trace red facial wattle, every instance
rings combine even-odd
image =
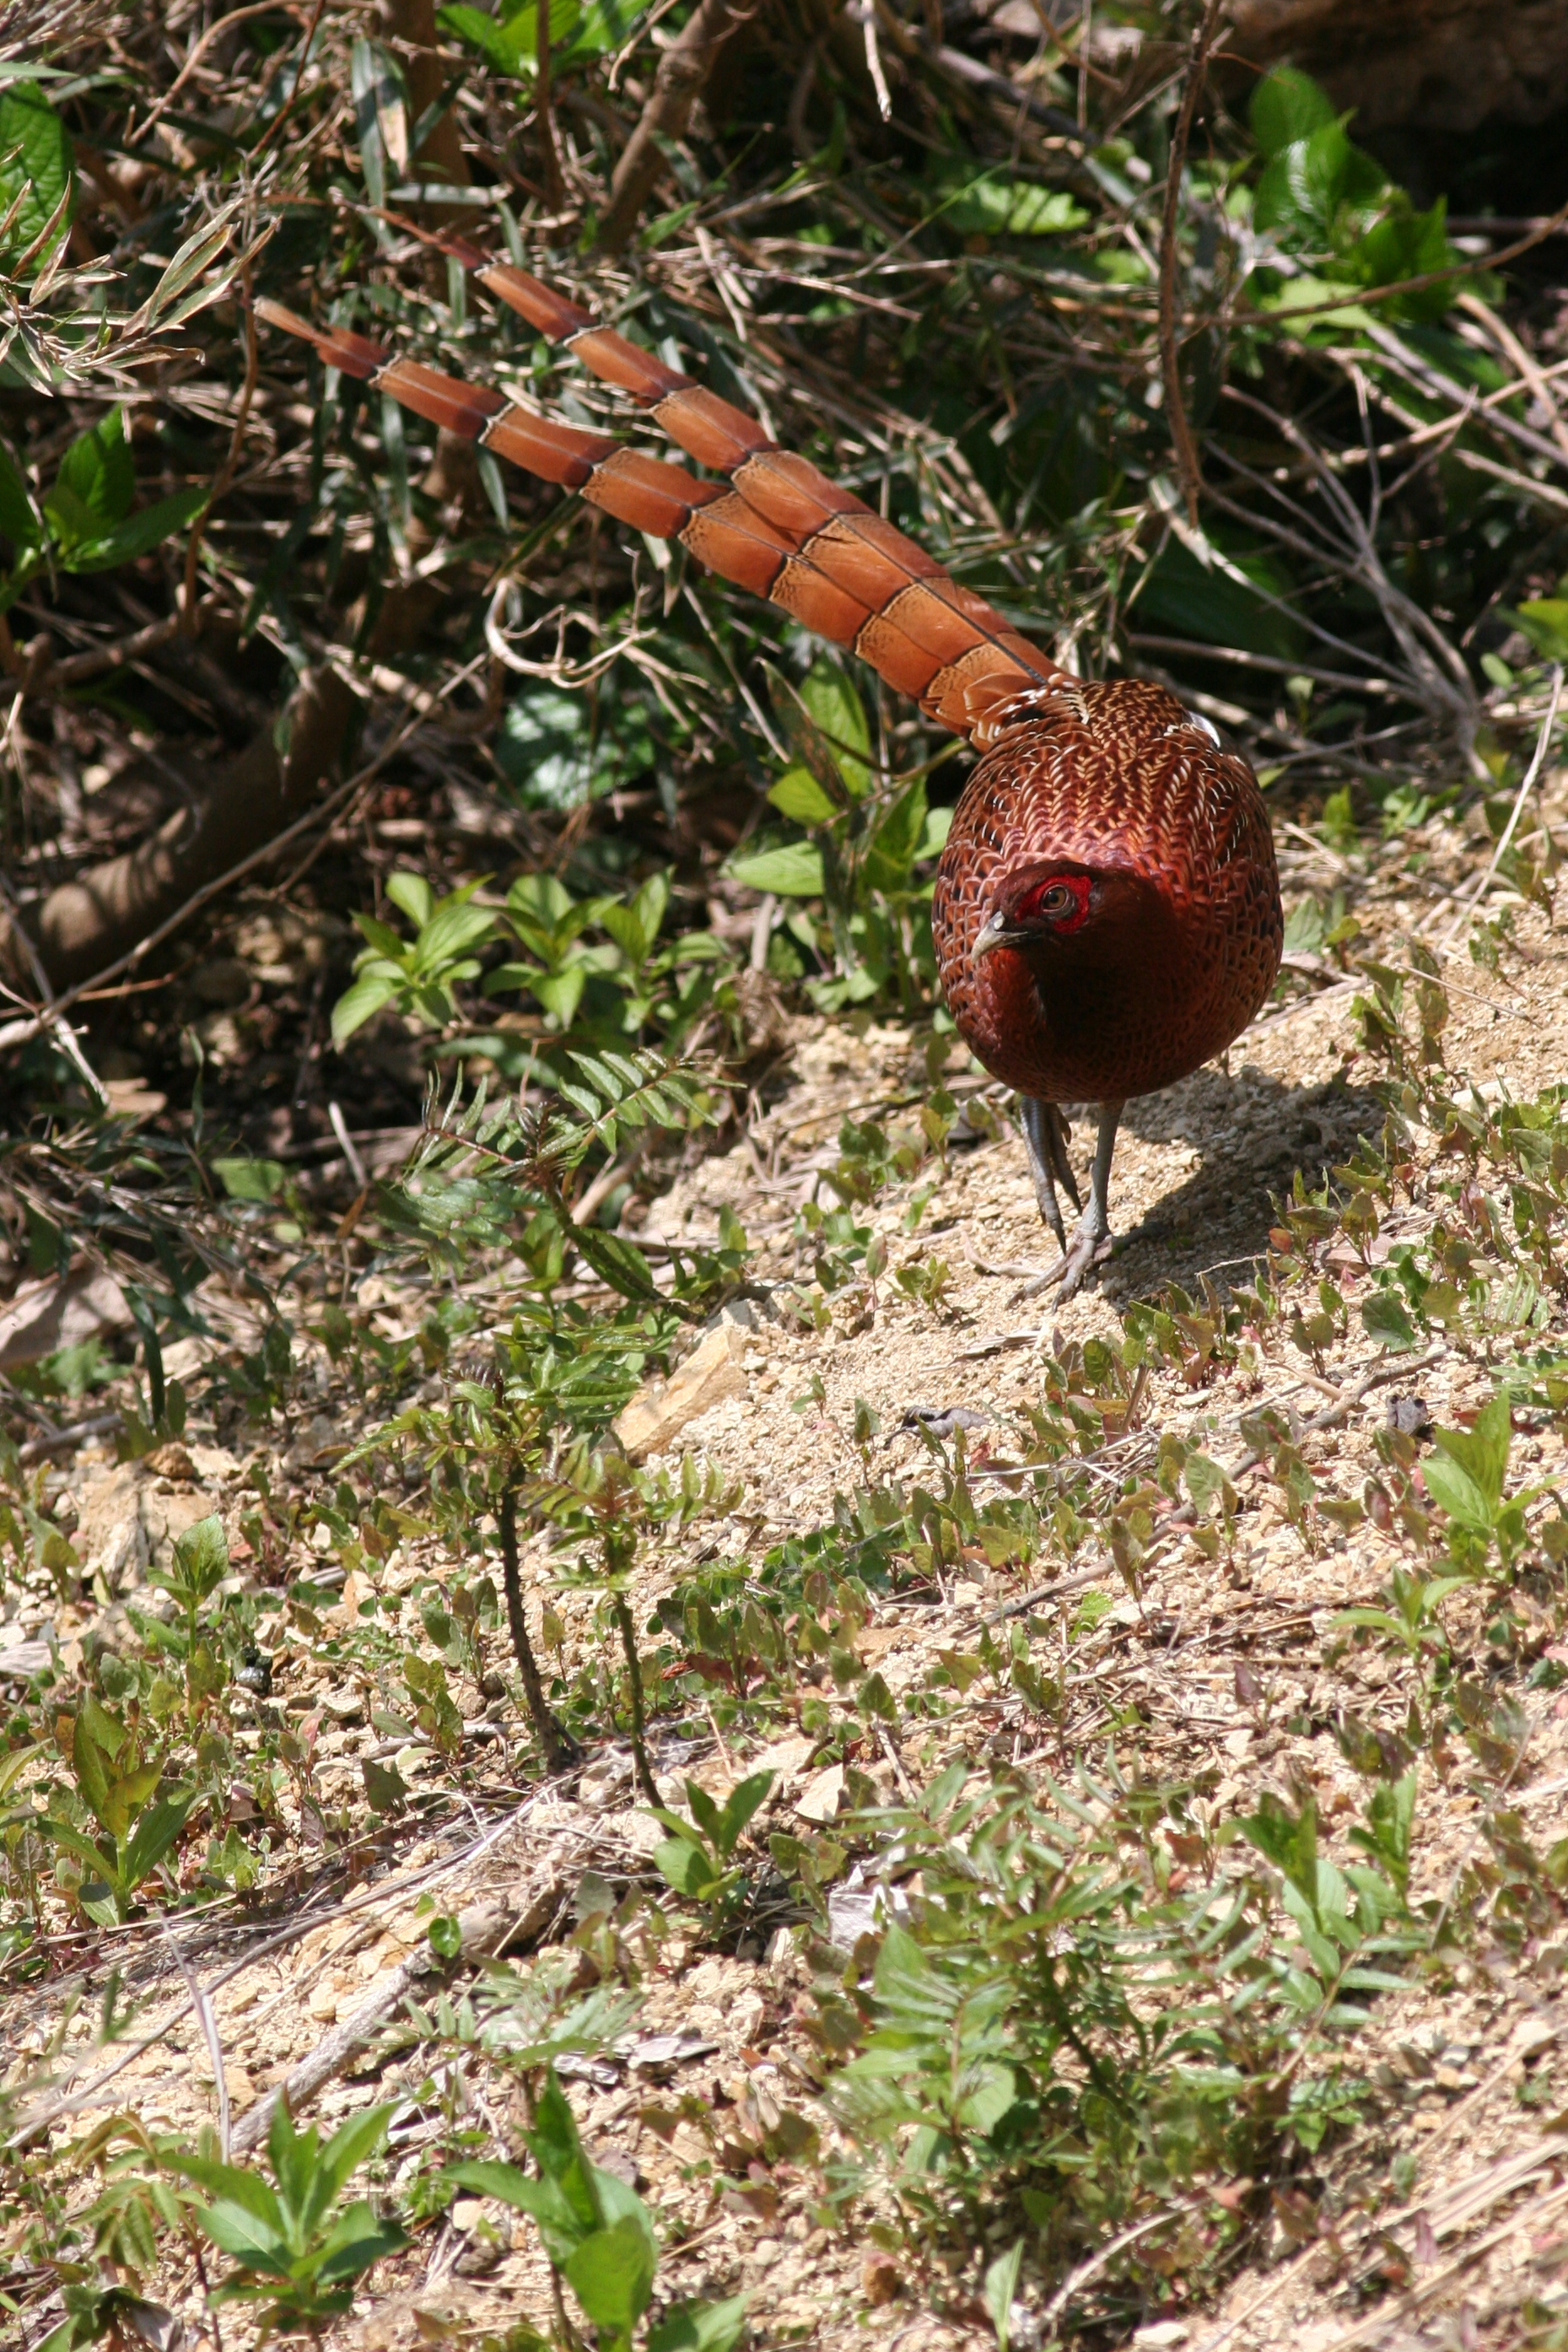
[[[1013,920],[1026,922],[1044,920],[1058,933],[1071,933],[1080,929],[1088,917],[1092,886],[1090,877],[1076,873],[1064,873],[1047,877],[1026,894],[1014,909]],[[1070,894],[1073,903],[1070,908],[1061,912],[1050,912],[1045,904],[1051,893],[1063,890]]]

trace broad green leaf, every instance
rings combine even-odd
[[[691,2302],[677,2306],[647,2333],[647,2352],[731,2352],[744,2331],[749,2295],[740,2294],[714,2303]]]
[[[1474,1478],[1457,1462],[1436,1454],[1425,1464],[1423,1475],[1427,1489],[1432,1498],[1448,1516],[1477,1534],[1485,1535],[1490,1532],[1493,1514],[1487,1496]]]
[[[440,10],[437,22],[477,50],[496,70],[508,75],[531,74],[537,70],[538,10],[530,5],[499,21],[461,0]],[[552,50],[559,47],[577,26],[582,12],[580,0],[549,0],[549,32]]]
[[[74,573],[86,573],[107,570],[139,559],[189,525],[207,502],[208,491],[203,487],[193,487],[136,512],[108,532],[80,541],[62,553],[63,568]]]
[[[823,895],[823,863],[821,850],[810,843],[800,842],[736,858],[727,868],[730,877],[746,887],[783,897],[810,898]]]
[[[26,1769],[43,1752],[47,1744],[43,1741],[34,1741],[0,1756],[0,1800],[4,1799]]]
[[[42,235],[68,191],[71,194],[57,233],[28,265],[36,274],[44,268],[69,227],[74,209],[74,170],[70,137],[47,97],[35,83],[13,83],[0,94],[0,213],[6,210],[25,186],[27,191],[8,236],[9,251],[19,254]]]
[[[1500,1501],[1506,1478],[1511,1443],[1511,1412],[1507,1400],[1495,1395],[1478,1415],[1470,1430],[1439,1428],[1434,1432],[1434,1442],[1440,1454],[1464,1469],[1493,1508]]]
[[[118,407],[108,412],[95,425],[71,444],[62,459],[54,486],[44,501],[47,513],[58,520],[58,535],[68,547],[81,536],[99,541],[128,514],[135,491],[134,466],[124,431],[123,414]]]
[[[1360,1310],[1364,1327],[1371,1338],[1394,1352],[1404,1352],[1416,1344],[1416,1334],[1403,1299],[1393,1289],[1381,1289],[1369,1294],[1362,1302]]]
[[[998,2352],[1008,2352],[1010,2331],[1010,2315],[1022,2263],[1024,2246],[1021,2239],[1007,2252],[997,2257],[987,2268],[982,2285],[982,2299],[997,2336]]]
[[[317,2276],[328,2284],[356,2278],[373,2263],[408,2244],[407,2233],[393,2221],[379,2219],[368,2200],[360,2200],[347,2209],[331,2230],[321,2251]]]
[[[598,2219],[587,2222],[570,2201],[559,2182],[548,2177],[532,2178],[517,2167],[491,2161],[472,2161],[450,2167],[444,2178],[528,2214],[538,2225],[548,2253],[559,2263],[598,2225]]]
[[[289,2268],[287,2242],[281,2228],[275,2228],[260,2216],[225,2198],[208,2207],[196,2209],[194,2219],[218,2246],[250,2268],[274,2275],[287,2276]]]
[[[866,852],[864,868],[866,880],[874,888],[892,894],[908,887],[910,868],[924,835],[926,813],[926,797],[924,779],[918,777],[899,794],[877,825]]]
[[[685,1838],[674,1837],[663,1842],[653,1850],[653,1861],[668,1884],[690,1899],[699,1900],[719,1883],[721,1874],[716,1873],[711,1858],[703,1849]]]
[[[835,662],[821,657],[812,666],[800,688],[800,702],[824,739],[846,789],[855,797],[862,797],[870,787],[870,733],[864,709],[848,673]]]
[[[767,794],[768,801],[785,816],[804,824],[816,824],[829,822],[839,811],[809,770],[802,766],[794,766],[785,771]]]
[[[631,2218],[624,2217],[581,2241],[564,2265],[564,2275],[591,2323],[624,2345],[650,2299],[657,2257],[645,2231]]]
[[[441,902],[422,929],[417,941],[416,968],[422,975],[437,976],[496,933],[499,919],[497,911],[466,903],[467,892]]]
[[[331,1034],[335,1045],[341,1045],[360,1027],[383,1008],[397,992],[397,980],[383,973],[366,972],[356,979],[334,1005],[331,1017]]]
[[[732,1790],[725,1803],[717,1827],[716,1841],[720,1852],[727,1857],[733,1852],[740,1836],[770,1791],[775,1779],[774,1771],[768,1769],[745,1778]]]
[[[796,687],[772,666],[764,664],[771,704],[784,733],[794,763],[805,767],[836,806],[847,805],[848,794],[838,755]]]
[[[125,1876],[129,1887],[133,1888],[146,1878],[181,1835],[189,1813],[196,1801],[196,1791],[181,1790],[167,1794],[140,1816],[126,1850]],[[142,1769],[156,1771],[156,1766]]]
[[[319,2176],[328,2184],[322,2210],[335,2199],[352,2174],[378,2150],[384,2139],[394,2110],[392,2103],[384,2103],[349,2118],[325,2144],[318,2160]]]
[[[1276,1794],[1264,1790],[1256,1814],[1239,1819],[1238,1825],[1249,1843],[1275,1865],[1315,1913],[1319,1896],[1316,1807],[1310,1798],[1304,1801],[1299,1813],[1293,1812]]]
[[[226,1158],[214,1160],[212,1165],[228,1198],[246,1202],[268,1203],[280,1194],[286,1181],[286,1171],[282,1163],[274,1160],[240,1158]]]
[[[386,884],[386,896],[419,930],[429,923],[435,908],[434,896],[430,885],[421,875],[406,870],[394,872]]]
[[[93,1871],[115,1871],[113,1853],[101,1850],[71,1824],[57,1820],[52,1815],[47,1814],[37,1825],[42,1831]]]
[[[187,1590],[204,1599],[209,1596],[229,1571],[229,1552],[223,1522],[217,1514],[208,1514],[175,1539],[174,1550],[175,1559]]]
[[[1328,94],[1303,72],[1283,66],[1268,74],[1254,89],[1249,109],[1249,124],[1259,146],[1265,155],[1271,158],[1339,118]]]
[[[1059,234],[1084,225],[1091,215],[1067,191],[1044,187],[989,173],[955,187],[937,209],[936,219],[960,235],[1034,236]]]
[[[107,1826],[105,1812],[114,1775],[113,1765],[120,1743],[108,1747],[91,1718],[92,1702],[88,1701],[78,1709],[73,1730],[72,1759],[78,1788],[85,1801],[102,1825]]]
[[[916,862],[940,856],[946,845],[955,812],[952,807],[944,807],[927,811],[924,831],[915,856]]]

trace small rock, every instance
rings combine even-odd
[[[192,1485],[196,1484],[197,1473],[190,1454],[184,1444],[177,1441],[172,1441],[160,1446],[146,1457],[148,1467],[157,1475],[174,1483]]]
[[[132,1320],[121,1286],[106,1270],[89,1263],[80,1263],[63,1280],[54,1277],[23,1285],[0,1319],[0,1371],[34,1362],[65,1347],[74,1345],[105,1329],[128,1328]]]
[[[52,1654],[48,1643],[41,1641],[23,1641],[0,1650],[0,1681],[16,1682],[25,1681],[42,1672],[50,1664]]]
[[[894,2257],[884,2252],[878,2251],[865,2255],[862,2266],[862,2288],[867,2302],[874,2306],[886,2305],[897,2299],[905,2289],[903,2269]]]
[[[833,1765],[812,1776],[796,1801],[795,1810],[801,1818],[821,1825],[836,1820],[844,1793],[845,1777],[842,1765]]]
[[[1175,2352],[1175,2348],[1186,2343],[1190,2332],[1186,2325],[1175,2319],[1151,2323],[1134,2331],[1132,2340],[1138,2352]]]
[[[635,1463],[667,1448],[690,1423],[727,1399],[744,1394],[748,1387],[742,1362],[747,1343],[747,1333],[735,1323],[724,1323],[710,1332],[661,1390],[651,1383],[632,1398],[612,1426],[627,1455]]]
[[[308,2016],[316,2021],[329,2024],[336,2021],[339,2005],[339,1991],[337,1987],[329,1981],[324,1980],[313,1988],[306,2002],[306,2010]]]

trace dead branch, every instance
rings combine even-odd
[[[1218,26],[1220,0],[1207,0],[1203,20],[1194,35],[1191,59],[1170,150],[1165,194],[1160,265],[1159,341],[1166,410],[1181,487],[1191,524],[1197,528],[1202,479],[1200,461],[1186,412],[1180,380],[1176,314],[1177,236],[1182,177],[1192,121],[1206,76],[1208,57]]]
[[[664,166],[663,142],[679,140],[684,135],[695,100],[708,79],[720,49],[755,11],[737,0],[704,0],[672,45],[662,54],[650,97],[614,171],[610,204],[600,224],[598,243],[604,251],[618,251],[626,244]]]

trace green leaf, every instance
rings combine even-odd
[[[146,1878],[181,1835],[189,1813],[196,1801],[197,1791],[182,1790],[169,1793],[142,1813],[127,1847],[124,1875],[128,1887],[133,1889]]]
[[[710,1854],[686,1838],[674,1837],[663,1842],[653,1850],[653,1861],[668,1884],[680,1893],[697,1902],[721,1883],[722,1874],[716,1870]]]
[[[1493,1510],[1500,1501],[1506,1478],[1511,1443],[1511,1413],[1508,1401],[1496,1395],[1477,1416],[1470,1431],[1439,1428],[1434,1432],[1434,1445],[1466,1474]],[[1427,1462],[1427,1472],[1445,1466],[1435,1457]]]
[[[333,2201],[352,2174],[378,2150],[385,2137],[394,2108],[389,2101],[347,2119],[325,2144],[318,2159],[319,2175],[328,2186],[321,2210]]]
[[[316,2276],[329,2284],[355,2278],[378,2260],[409,2243],[407,2234],[394,2221],[379,2219],[368,2200],[359,2200],[345,2210],[332,2229],[320,2251]]]
[[[819,657],[800,687],[800,703],[821,734],[847,791],[855,798],[862,796],[870,787],[870,733],[864,708],[848,673],[834,661]]]
[[[364,972],[353,982],[334,1005],[331,1017],[331,1033],[334,1044],[340,1046],[397,994],[398,982],[394,977],[380,972]]]
[[[129,513],[135,491],[134,466],[124,431],[123,414],[117,406],[70,445],[62,459],[54,487],[45,499],[46,512],[57,522],[57,534],[67,550],[80,538],[101,539]]]
[[[599,2226],[600,2215],[587,2221],[569,2199],[560,2182],[549,2177],[532,2178],[515,2166],[483,2160],[461,2163],[449,2168],[443,2178],[528,2214],[538,2225],[548,2253],[557,2262],[563,2261],[572,2249]]]
[[[1256,1815],[1241,1818],[1238,1824],[1248,1842],[1275,1865],[1308,1905],[1312,1916],[1316,1916],[1319,1895],[1316,1807],[1310,1797],[1303,1801],[1300,1813],[1294,1813],[1273,1791],[1263,1791]]]
[[[986,2270],[982,2288],[982,2299],[997,2336],[998,2352],[1008,2352],[1010,2329],[1010,2315],[1022,2263],[1024,2246],[1021,2239],[1007,2252],[996,2258]]]
[[[212,1164],[228,1199],[265,1203],[274,1201],[282,1190],[286,1180],[286,1171],[282,1164],[277,1160],[226,1158],[214,1160]]]
[[[626,2344],[651,2295],[657,2255],[646,2231],[631,2217],[624,2217],[583,2240],[562,2266],[568,2282],[593,2326],[612,2335],[621,2344]]]
[[[187,526],[208,501],[208,490],[197,485],[141,510],[107,533],[75,543],[62,553],[63,569],[77,574],[103,571],[137,560]]]
[[[1283,66],[1268,74],[1255,88],[1249,109],[1249,126],[1260,150],[1270,158],[1339,118],[1327,93],[1303,72]]]
[[[1395,1352],[1402,1352],[1416,1347],[1416,1336],[1402,1298],[1393,1289],[1380,1289],[1370,1294],[1362,1301],[1360,1309],[1363,1324],[1370,1338]]]
[[[384,1765],[370,1756],[361,1758],[361,1770],[367,1799],[372,1810],[378,1813],[395,1815],[406,1810],[409,1790],[395,1765]]]
[[[821,849],[804,841],[733,859],[727,870],[731,878],[746,887],[783,897],[812,898],[823,895],[823,863]]]
[[[1512,619],[1539,653],[1548,660],[1568,663],[1568,600],[1557,598],[1530,599],[1502,617]]]
[[[829,822],[838,812],[836,805],[805,767],[797,765],[787,769],[767,794],[768,801],[784,815],[800,824],[816,824]]]
[[[938,209],[936,218],[959,235],[1015,236],[1055,235],[1082,226],[1091,215],[1066,190],[1047,188],[989,173],[955,187]]]
[[[194,2219],[219,2248],[241,2262],[248,2269],[260,2270],[273,2275],[288,2276],[288,2246],[280,2221],[277,2227],[236,2202],[221,2200],[207,2207],[196,2209]]]
[[[952,807],[944,807],[927,811],[924,831],[915,856],[917,862],[939,856],[946,848],[955,812]]]
[[[203,1600],[210,1596],[229,1571],[229,1553],[223,1521],[216,1514],[208,1514],[176,1538],[173,1555],[187,1591]]]
[[[924,834],[926,815],[926,797],[924,779],[918,777],[899,794],[878,824],[867,847],[864,867],[866,880],[873,887],[891,894],[907,888],[910,869]]]
[[[120,1752],[120,1740],[108,1747],[91,1718],[96,1704],[89,1700],[78,1709],[73,1730],[72,1760],[79,1791],[90,1810],[105,1827],[105,1810],[109,1801],[114,1757]]]
[[[718,1822],[715,1842],[720,1853],[727,1858],[732,1853],[742,1833],[770,1791],[776,1776],[770,1769],[746,1778],[734,1788],[727,1800]]]
[[[1423,1475],[1428,1495],[1448,1516],[1479,1535],[1490,1534],[1494,1514],[1482,1489],[1458,1463],[1434,1455],[1425,1465]]]
[[[529,5],[500,22],[462,0],[455,3],[439,10],[438,23],[479,52],[495,70],[507,75],[532,74],[537,68],[537,7]],[[549,30],[552,51],[564,43],[582,15],[580,0],[549,0]],[[596,46],[614,46],[612,39]]]
[[[0,95],[0,211],[6,210],[26,186],[27,190],[8,236],[11,252],[23,252],[42,234],[68,190],[70,197],[57,234],[28,265],[36,275],[45,268],[70,226],[75,203],[75,179],[70,140],[65,126],[36,83],[12,83]]]
[[[436,904],[431,886],[420,874],[405,870],[394,872],[385,885],[386,896],[408,919],[420,930],[430,921]]]
[[[714,2303],[691,2302],[675,2307],[646,2335],[647,2352],[731,2352],[744,2331],[749,2296],[740,2294]]]

